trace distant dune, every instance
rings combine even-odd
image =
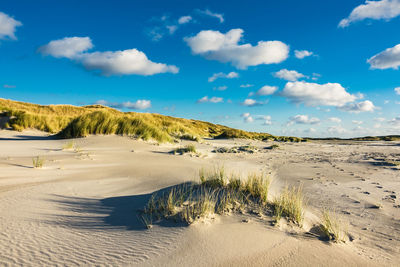
[[[69,105],[50,105],[46,106],[9,100],[0,99],[0,112],[2,111],[3,120],[9,117],[8,126],[14,130],[21,131],[25,129],[30,128],[52,133],[57,134],[61,137],[66,138],[82,137],[94,134],[111,134],[126,135],[147,140],[153,139],[159,142],[171,142],[177,139],[197,140],[201,138],[240,138],[247,139],[268,140],[291,141],[298,142],[303,139],[295,137],[279,137],[266,133],[249,132],[203,121],[178,118],[157,114],[129,112],[123,112],[107,107],[100,105],[93,105],[81,107]]]

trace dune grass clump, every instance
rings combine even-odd
[[[251,196],[256,199],[259,199],[262,203],[266,204],[267,202],[268,194],[271,181],[268,177],[264,176],[264,174],[260,173],[262,174],[250,174],[245,182],[244,187],[242,190],[243,191]]]
[[[177,154],[184,155],[182,154],[189,153],[197,153],[197,151],[195,145],[191,144],[187,145],[183,147],[179,148],[173,150],[172,152],[174,155]]]
[[[70,141],[66,143],[62,146],[63,151],[64,150],[70,150],[74,148],[75,147],[75,143],[74,141]]]
[[[211,170],[202,169],[199,171],[200,183],[180,185],[173,187],[159,197],[155,195],[152,196],[144,209],[144,214],[147,214],[146,222],[150,221],[149,217],[159,219],[170,219],[190,224],[200,219],[209,217],[216,213],[221,215],[233,212],[242,212],[247,209],[266,209],[266,206],[270,179],[260,174],[253,174],[249,175],[246,181],[242,181],[240,177],[233,174],[228,176],[222,166]]]
[[[32,159],[34,169],[35,168],[42,168],[44,165],[45,160],[41,158],[38,156]]]
[[[337,242],[343,242],[344,240],[344,233],[343,229],[342,224],[337,215],[336,212],[329,212],[328,210],[324,209],[322,215],[322,222],[320,228],[323,233],[330,241]]]
[[[229,180],[226,174],[225,169],[224,167],[215,167],[211,170],[205,170],[203,167],[199,172],[199,176],[201,184],[205,186],[215,188],[219,188],[226,187],[229,181]]]
[[[298,187],[290,187],[286,186],[283,191],[279,196],[274,199],[272,205],[273,205],[274,215],[277,222],[283,217],[296,224],[301,227],[303,223],[304,217],[305,204],[305,200],[304,196],[302,192],[302,184]]]

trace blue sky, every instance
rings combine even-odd
[[[253,131],[267,132],[278,135],[313,136],[351,136],[400,134],[400,88],[400,47],[400,34],[400,0],[365,1],[361,0],[325,1],[171,1],[140,1],[116,0],[112,1],[30,0],[1,0],[0,8],[0,97],[43,104],[66,104],[83,105],[99,103],[118,108],[124,111],[153,112],[180,117],[198,119]]]

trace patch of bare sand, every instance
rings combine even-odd
[[[60,149],[68,141],[49,138],[42,133],[33,131],[21,133],[0,130],[0,252],[0,265],[97,265],[200,266],[209,265],[230,266],[234,265],[247,266],[263,265],[268,266],[295,266],[313,265],[336,266],[397,265],[399,249],[399,220],[398,213],[399,171],[387,166],[374,165],[374,157],[393,156],[400,150],[397,143],[381,143],[371,146],[362,143],[350,144],[319,142],[300,144],[280,144],[280,148],[272,150],[262,149],[268,145],[262,142],[251,142],[261,150],[253,154],[217,154],[210,152],[216,147],[242,145],[250,142],[238,140],[208,140],[196,146],[201,156],[173,155],[168,152],[179,145],[174,144],[156,145],[117,136],[95,136],[74,141],[79,147],[78,151]],[[142,208],[153,192],[179,183],[196,179],[199,167],[224,165],[226,169],[244,174],[256,171],[266,171],[275,177],[272,190],[276,194],[285,183],[293,184],[304,183],[304,189],[309,199],[308,212],[315,217],[322,207],[335,208],[347,223],[352,242],[332,245],[314,238],[273,227],[266,221],[252,219],[247,223],[243,223],[240,216],[220,216],[211,224],[199,223],[189,227],[180,227],[170,221],[146,231],[138,217],[138,210]],[[35,155],[43,157],[46,161],[44,169],[32,169],[32,159]],[[382,203],[382,209],[370,208],[369,203]],[[397,198],[384,201],[385,196],[394,194]]]

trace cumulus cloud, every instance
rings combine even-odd
[[[363,121],[353,120],[352,119],[352,123],[358,125],[364,124],[363,123]]]
[[[299,59],[302,59],[309,56],[313,55],[313,52],[305,50],[296,50],[294,51],[295,53],[295,57]]]
[[[184,40],[191,49],[193,54],[197,54],[202,56],[209,60],[216,60],[225,63],[230,63],[237,68],[241,69],[245,69],[250,66],[256,66],[262,64],[266,64],[279,63],[283,61],[288,57],[289,47],[281,41],[259,41],[256,46],[249,44],[238,44],[242,38],[243,34],[243,29],[233,29],[224,34],[218,31],[207,30],[199,32],[198,34],[192,37],[185,37]]]
[[[400,127],[400,116],[398,116],[389,121],[390,124],[397,127]]]
[[[58,58],[64,57],[69,59],[73,59],[79,56],[84,52],[85,52],[93,47],[92,40],[88,37],[65,37],[65,38],[57,40],[50,41],[47,45],[42,46],[37,50],[44,55],[49,55]]]
[[[252,87],[255,85],[251,84],[243,84],[239,86],[242,88],[247,88]]]
[[[219,23],[223,23],[224,22],[224,18],[223,14],[216,13],[211,11],[208,9],[204,10],[198,10],[198,12],[207,16],[213,17],[218,19],[221,22]]]
[[[335,117],[331,117],[327,119],[330,121],[336,123],[341,123],[342,120],[339,118]]]
[[[253,99],[247,98],[249,99],[245,99],[241,104],[241,105],[250,107],[259,106],[264,104],[264,102],[258,101],[257,101]]]
[[[308,117],[308,115],[297,115],[290,118],[289,117],[289,121],[287,125],[292,125],[296,123],[297,124],[316,124],[320,123],[320,119],[315,117]]]
[[[317,129],[312,128],[311,128],[304,130],[304,133],[311,134],[318,132],[315,130]]]
[[[275,77],[289,81],[296,81],[301,78],[305,77],[306,76],[294,70],[281,69],[280,71],[273,73],[273,74]]]
[[[397,88],[394,88],[395,93],[398,95],[400,95],[400,87],[395,87]]]
[[[214,87],[213,90],[223,91],[227,89],[228,87],[224,85],[225,86],[222,86]]]
[[[257,117],[256,115],[256,120],[261,120],[263,121],[263,125],[271,125],[272,123],[272,119],[270,115],[258,115]]]
[[[386,120],[386,118],[380,117],[376,118],[374,118],[374,121],[382,122]]]
[[[378,20],[382,19],[389,20],[396,17],[400,15],[400,0],[390,0],[370,1],[366,0],[365,4],[360,5],[353,9],[349,17],[345,18],[340,21],[339,26],[343,28],[348,26],[352,23],[357,21],[361,21],[367,19],[373,19]]]
[[[166,25],[167,31],[168,29],[169,34],[171,34],[171,35],[175,33],[175,32],[178,28],[178,26],[176,25]]]
[[[321,76],[321,74],[316,73],[312,73],[312,78],[311,79],[315,81],[319,79]]]
[[[219,97],[215,97],[215,96],[210,98],[207,96],[205,96],[203,97],[198,100],[197,99],[197,103],[208,103],[206,102],[215,103],[219,103],[223,102],[223,98]]]
[[[97,104],[102,105],[114,108],[122,109],[123,108],[137,110],[142,110],[147,109],[151,107],[151,101],[149,100],[138,100],[134,102],[130,102],[130,101],[120,103],[116,102],[109,102],[105,100],[99,100],[94,103]]]
[[[328,127],[327,131],[331,134],[342,134],[347,133],[347,130],[341,126],[339,124],[338,126],[334,126]]]
[[[231,72],[226,74],[221,72],[217,73],[216,73],[212,75],[212,76],[208,78],[208,82],[212,82],[219,78],[228,78],[226,79],[238,78],[239,76],[240,75],[236,72]]]
[[[400,65],[400,44],[397,45],[391,48],[389,48],[375,55],[366,61],[370,64],[371,69],[387,69],[391,68],[397,70]]]
[[[241,117],[243,117],[245,123],[250,123],[254,121],[253,117],[249,114],[251,113],[245,113],[241,114]]]
[[[281,94],[283,96],[287,98],[294,103],[298,104],[302,103],[308,106],[316,106],[320,105],[329,106],[334,106],[339,107],[343,106],[347,103],[355,101],[357,97],[348,93],[339,83],[329,83],[323,84],[311,83],[300,81],[295,82],[288,82],[285,86]]]
[[[364,101],[355,103],[348,103],[338,108],[341,110],[353,113],[368,112],[373,112],[373,111],[378,108],[370,101],[368,100]]]
[[[179,69],[175,66],[161,63],[155,63],[148,59],[144,53],[136,49],[130,49],[118,51],[92,52],[86,52],[93,47],[92,40],[88,37],[67,37],[62,39],[52,41],[37,50],[44,55],[49,55],[58,58],[67,58],[81,64],[88,70],[97,70],[103,75],[107,76],[114,75],[130,75],[134,74],[139,75],[151,75],[168,72],[173,73],[178,73]]]
[[[179,24],[185,24],[190,22],[191,20],[192,22],[192,17],[190,16],[183,16],[179,18],[178,21]]]
[[[2,12],[0,12],[0,39],[5,39],[10,38],[8,39],[16,40],[17,38],[15,34],[16,30],[17,27],[22,26],[22,23],[21,22],[16,20],[8,15]]]
[[[278,87],[275,86],[271,86],[265,85],[256,92],[256,95],[261,96],[271,95],[275,93],[277,91]]]

